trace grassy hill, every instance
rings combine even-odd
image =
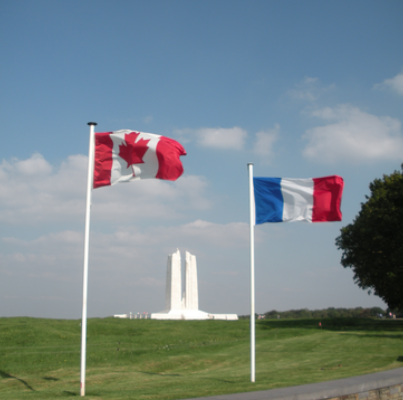
[[[175,321],[104,319],[88,319],[87,360],[87,399],[179,399],[275,388],[335,379],[395,368],[403,366],[403,321],[354,318],[259,320],[256,324],[256,383],[250,383],[249,321]],[[0,399],[53,399],[79,396],[81,326],[79,320],[61,320],[22,318],[0,318]],[[322,321],[322,328],[317,324]]]

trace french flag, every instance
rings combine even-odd
[[[253,177],[255,205],[255,225],[261,224],[267,222],[289,222],[294,221],[317,222],[321,222],[342,221],[342,215],[340,208],[344,183],[343,178],[336,175],[318,178],[300,179],[279,178]]]

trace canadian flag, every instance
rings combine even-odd
[[[176,180],[181,176],[184,170],[181,161],[179,157],[187,153],[181,144],[174,140],[160,135],[129,130],[118,130],[120,131],[101,133],[95,133],[95,149],[94,178],[93,187],[96,188],[109,185],[113,185],[119,182],[128,182],[133,180],[148,179]]]

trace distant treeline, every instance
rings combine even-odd
[[[362,318],[379,317],[381,314],[384,318],[388,316],[388,310],[384,310],[379,307],[367,308],[358,307],[356,308],[335,308],[331,307],[326,309],[318,310],[301,309],[297,310],[279,311],[274,310],[261,314],[256,315],[257,318],[271,319],[304,318],[304,319],[311,318],[338,318],[345,317]],[[249,318],[249,315],[239,317]]]
[[[306,309],[292,310],[280,312],[273,310],[265,313],[265,319],[282,318],[328,318],[351,317],[359,317],[364,318],[373,317],[377,317],[380,315],[387,316],[387,311],[380,308],[381,307],[365,308],[360,307],[354,308],[336,308],[330,307],[330,308],[319,310],[310,310]]]

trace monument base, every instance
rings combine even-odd
[[[169,310],[171,311],[166,311],[158,313],[151,313],[151,319],[162,320],[210,320],[208,319],[215,320],[238,320],[237,314],[211,314],[198,310]]]

